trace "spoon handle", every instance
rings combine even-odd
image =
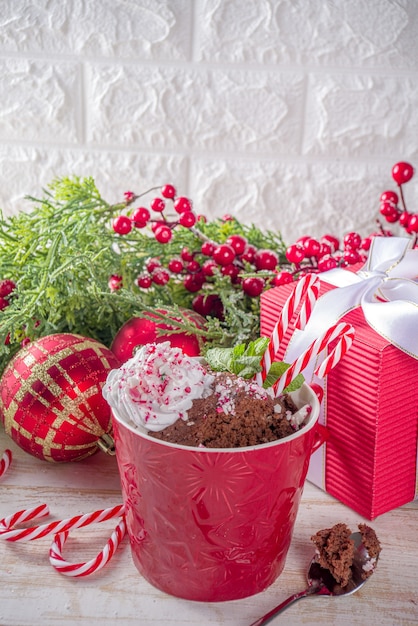
[[[262,617],[255,621],[249,626],[262,626],[266,624],[274,617],[278,614],[285,610],[286,608],[300,599],[316,592],[315,587],[309,587],[309,588],[295,594],[289,597]]]

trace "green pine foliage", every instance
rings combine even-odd
[[[18,285],[10,299],[10,304],[0,312],[0,373],[25,338],[33,339],[59,332],[75,333],[96,339],[109,346],[120,327],[133,316],[146,316],[162,306],[169,314],[174,314],[180,319],[174,325],[177,330],[198,332],[205,341],[205,346],[229,346],[255,339],[259,333],[259,299],[246,296],[238,285],[232,285],[229,278],[217,274],[204,285],[200,293],[218,293],[224,305],[225,319],[209,318],[206,329],[198,331],[181,312],[181,307],[190,308],[195,294],[188,292],[179,280],[171,279],[166,286],[154,285],[147,291],[136,286],[135,279],[142,272],[148,259],[157,256],[164,265],[185,247],[198,251],[206,238],[222,244],[230,234],[243,234],[255,247],[274,249],[283,260],[285,247],[280,234],[264,233],[253,225],[247,226],[235,220],[198,221],[193,229],[175,226],[173,239],[167,244],[158,243],[149,229],[134,229],[126,236],[117,235],[112,228],[112,219],[122,213],[129,215],[134,207],[127,201],[112,205],[103,199],[92,178],[65,177],[51,182],[42,199],[30,198],[32,211],[5,218],[0,214],[0,279],[11,279]],[[112,274],[122,276],[123,289],[112,292],[107,284]]]

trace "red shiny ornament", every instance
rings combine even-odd
[[[134,349],[138,346],[144,345],[148,343],[161,343],[168,340],[172,346],[181,348],[186,355],[193,356],[200,356],[200,348],[199,341],[196,335],[186,334],[185,332],[177,333],[172,333],[173,327],[162,322],[158,322],[158,318],[156,315],[156,321],[144,318],[135,317],[125,323],[115,336],[112,344],[111,349],[119,360],[123,363],[133,356]],[[182,312],[196,327],[201,329],[205,327],[205,319],[199,314],[194,311],[182,308]],[[163,314],[167,312],[161,309],[157,309],[156,311]],[[168,331],[163,334],[159,334],[159,330]],[[173,319],[180,321],[180,319],[173,317]]]
[[[97,452],[99,439],[111,431],[110,409],[102,395],[102,388],[110,370],[119,367],[120,362],[112,351],[97,341],[77,335],[64,333],[46,336],[27,345],[17,353],[6,368],[0,381],[0,416],[7,434],[24,450],[35,457],[52,462],[64,462],[80,460]]]

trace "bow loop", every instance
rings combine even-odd
[[[370,248],[369,257],[364,267],[356,274],[339,268],[319,275],[321,279],[339,288],[328,292],[319,298],[304,332],[299,334],[288,349],[287,360],[304,349],[312,340],[355,308],[361,307],[367,322],[375,331],[395,346],[418,360],[418,249],[411,249],[411,240],[403,237],[375,237]]]

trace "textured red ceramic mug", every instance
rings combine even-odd
[[[217,449],[195,448],[163,442],[140,432],[113,415],[117,459],[121,478],[127,525],[134,563],[139,571],[152,585],[174,596],[197,601],[224,601],[242,598],[263,591],[279,576],[284,567],[311,455],[324,441],[323,427],[318,425],[319,403],[312,389],[305,384],[293,396],[298,407],[308,403],[313,407],[307,425],[287,438],[258,446],[234,449]]]

